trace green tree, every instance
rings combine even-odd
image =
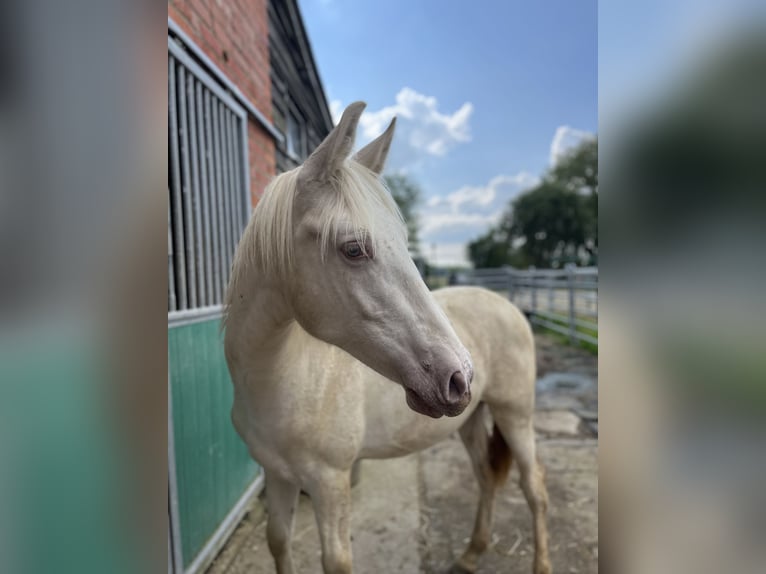
[[[591,264],[596,262],[598,245],[598,145],[596,137],[584,141],[558,161],[545,175],[539,185],[516,198],[497,226],[468,245],[468,255],[476,267],[495,267],[505,265],[524,267],[531,265],[542,267],[558,266],[568,262]]]
[[[598,142],[596,137],[585,140],[579,145],[572,149],[551,169],[548,177],[570,191],[581,194],[583,198],[583,209],[580,215],[583,219],[583,223],[586,238],[583,247],[590,255],[590,262],[594,261],[597,255],[598,239]]]
[[[490,268],[501,267],[506,265],[520,268],[524,268],[531,264],[525,254],[519,250],[512,247],[513,243],[507,223],[510,219],[506,216],[505,223],[491,229],[486,233],[468,244],[468,256],[476,268]]]
[[[419,185],[403,174],[384,175],[384,180],[399,208],[407,225],[410,251],[414,254],[419,254],[419,241],[418,234],[419,222],[416,209],[421,199],[422,194]]]
[[[507,234],[502,236],[502,232],[492,227],[485,235],[481,236],[468,244],[468,256],[476,268],[480,268],[499,267],[510,264],[510,243],[507,239]]]
[[[580,249],[585,246],[587,222],[588,218],[585,214],[585,198],[578,193],[567,190],[560,182],[550,180],[543,182],[532,190],[518,197],[512,204],[510,227],[510,237],[520,243],[519,249],[529,263],[539,267],[557,267],[567,262],[580,262]]]
[[[597,193],[598,189],[598,144],[596,138],[588,138],[566,153],[549,172],[548,178],[557,182],[570,191],[579,192],[591,195]]]

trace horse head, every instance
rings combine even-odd
[[[396,205],[380,176],[394,135],[395,117],[384,133],[350,158],[357,126],[365,104],[358,101],[347,108],[338,124],[301,167],[280,176],[284,190],[272,189],[264,209],[281,210],[275,202],[293,200],[281,217],[272,218],[272,225],[284,228],[263,229],[264,241],[279,238],[271,250],[262,250],[262,263],[268,267],[278,261],[282,278],[281,286],[298,323],[313,336],[339,347],[382,375],[404,387],[408,404],[414,411],[434,417],[459,415],[470,402],[473,367],[470,355],[458,338],[451,324],[423,281],[408,249],[406,228]]]

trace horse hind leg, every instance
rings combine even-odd
[[[480,487],[480,498],[473,531],[469,545],[461,557],[451,569],[454,574],[475,572],[478,566],[478,560],[490,543],[494,500],[496,490],[504,484],[511,466],[511,452],[496,426],[491,436],[487,432],[485,424],[486,409],[483,404],[477,409],[460,430],[460,436],[470,456],[474,472]]]
[[[496,424],[500,429],[518,464],[520,476],[519,484],[523,491],[533,517],[534,526],[535,554],[533,570],[534,574],[551,574],[551,569],[548,550],[548,534],[546,522],[546,515],[548,503],[548,496],[544,481],[544,469],[537,459],[535,437],[531,416],[521,422],[506,409],[493,407],[491,411]]]

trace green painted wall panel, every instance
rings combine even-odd
[[[171,384],[180,519],[184,564],[188,566],[259,472],[259,468],[249,455],[246,447],[235,431],[230,420],[233,391],[223,352],[222,335],[219,331],[220,318],[193,324],[168,328],[169,365]]]

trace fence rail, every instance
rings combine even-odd
[[[463,285],[477,285],[503,293],[529,316],[531,322],[567,336],[572,344],[580,340],[598,347],[598,268],[568,266],[561,269],[533,269],[521,270],[509,267],[486,269],[477,269],[460,273],[455,278],[455,283]]]

